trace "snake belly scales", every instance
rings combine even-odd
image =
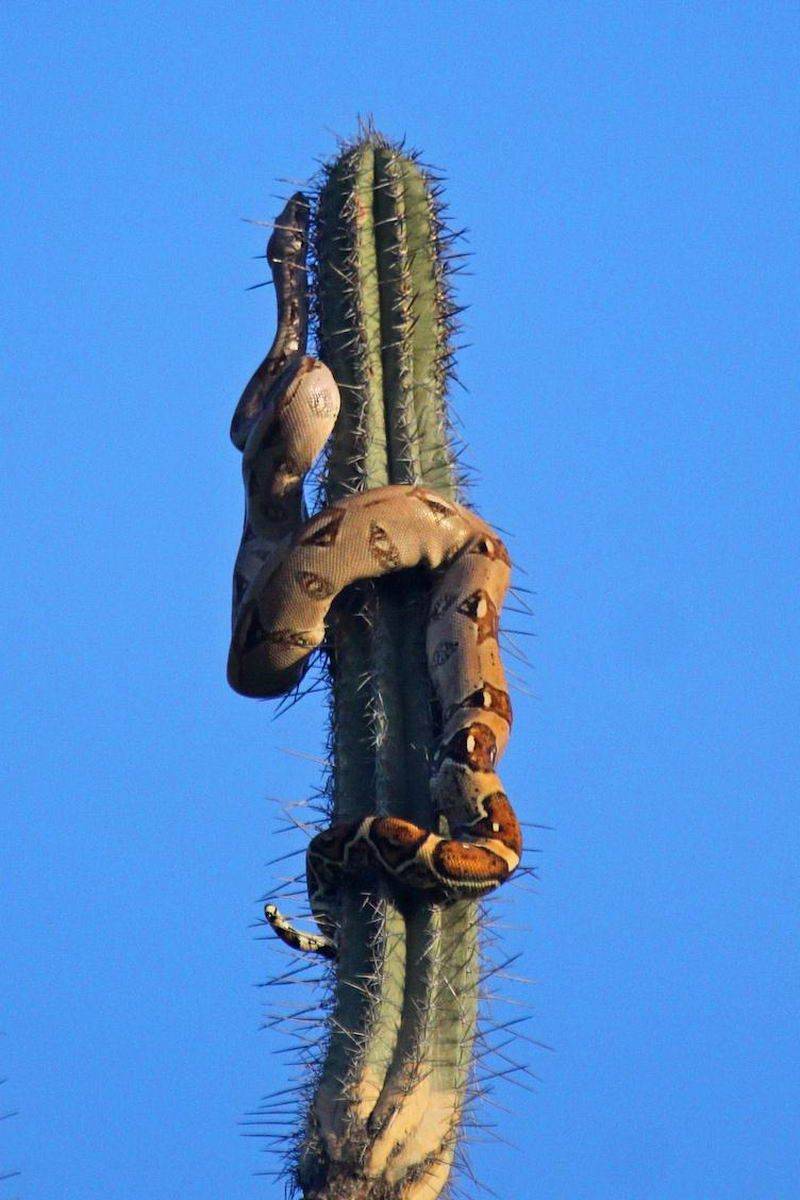
[[[337,957],[336,892],[343,879],[376,867],[389,880],[439,901],[481,897],[503,883],[519,865],[522,847],[519,823],[494,767],[509,738],[512,713],[498,642],[499,613],[510,579],[510,561],[502,541],[488,525],[468,509],[423,486],[393,485],[351,494],[307,519],[303,497],[303,480],[331,434],[341,405],[337,385],[327,365],[305,354],[308,320],[306,265],[309,210],[305,197],[297,192],[279,217],[267,249],[277,297],[278,329],[270,351],[245,388],[232,420],[231,438],[242,454],[246,503],[244,529],[234,571],[232,637],[228,661],[228,682],[241,695],[272,698],[290,691],[301,679],[311,654],[325,639],[325,617],[335,597],[351,583],[421,566],[430,573],[431,593],[426,638],[427,667],[441,712],[441,729],[431,777],[431,800],[452,836],[445,837],[400,818],[375,814],[356,822],[338,822],[313,837],[307,848],[307,879],[310,907],[321,934],[298,931],[271,903],[264,912],[275,933],[294,948]]]

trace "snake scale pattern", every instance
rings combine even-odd
[[[278,220],[267,249],[277,297],[277,332],[270,351],[247,385],[234,413],[230,436],[242,455],[246,502],[244,528],[234,572],[232,637],[228,661],[228,682],[240,695],[275,698],[299,683],[312,652],[324,642],[326,616],[336,596],[353,583],[420,566],[430,572],[431,594],[426,640],[428,668],[441,715],[441,732],[431,774],[431,795],[448,837],[393,816],[371,815],[358,822],[336,823],[313,837],[307,849],[307,893],[320,934],[299,931],[271,904],[264,911],[275,932],[292,947],[337,957],[336,896],[343,879],[376,869],[397,887],[423,890],[428,898],[440,901],[481,897],[506,881],[519,864],[522,849],[519,823],[495,769],[510,734],[512,711],[498,644],[499,615],[512,570],[506,548],[493,530],[470,510],[423,486],[393,485],[351,495],[308,518],[303,499],[303,481],[332,432],[341,405],[336,383],[326,364],[305,354],[308,322],[306,267],[309,206],[301,193],[292,197]]]

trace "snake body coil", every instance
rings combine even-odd
[[[228,663],[229,684],[244,696],[279,696],[298,684],[312,651],[324,641],[326,616],[335,597],[354,582],[422,566],[431,575],[431,603],[426,638],[428,668],[441,715],[441,732],[431,780],[431,794],[449,837],[422,828],[405,819],[380,815],[334,825],[311,839],[306,856],[309,900],[322,936],[298,932],[271,904],[264,910],[275,932],[294,947],[336,956],[335,896],[342,879],[376,867],[398,886],[423,890],[433,899],[479,898],[504,882],[520,863],[520,825],[494,768],[508,741],[513,716],[498,645],[499,614],[511,575],[506,548],[491,528],[471,511],[422,486],[393,485],[351,495],[307,519],[303,501],[303,480],[331,433],[339,411],[339,390],[324,363],[304,355],[307,323],[306,265],[308,205],[298,192],[281,213],[267,250],[278,297],[278,331],[269,353],[245,389],[232,421],[231,438],[242,452],[246,503],[244,530],[234,572],[233,631]]]

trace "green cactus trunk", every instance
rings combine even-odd
[[[433,906],[420,898],[399,907],[377,878],[345,892],[341,920],[342,937],[329,1037],[298,1166],[298,1180],[305,1196],[317,1200],[436,1200],[449,1175],[468,1078],[476,1020],[478,979],[477,910],[473,903]],[[332,370],[342,393],[342,412],[332,440],[323,488],[326,503],[347,494],[392,483],[421,483],[459,499],[445,407],[452,315],[433,180],[409,157],[370,130],[326,168],[314,216],[316,269],[313,281],[320,355]],[[374,812],[395,814],[430,828],[436,819],[429,796],[430,757],[437,732],[424,649],[427,590],[425,577],[415,571],[351,589],[333,609],[330,631],[332,782],[333,819],[350,820]]]

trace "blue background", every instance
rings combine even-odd
[[[0,1170],[21,1170],[0,1192],[33,1200],[220,1200],[283,1195],[236,1121],[289,1075],[278,1033],[260,1031],[264,981],[291,961],[259,932],[260,895],[276,887],[279,813],[269,798],[302,799],[318,784],[324,710],[313,697],[273,724],[271,706],[238,699],[224,684],[230,577],[242,517],[239,457],[226,440],[233,405],[273,333],[271,289],[243,290],[264,277],[264,230],[239,218],[271,219],[295,184],[367,113],[446,170],[453,223],[468,226],[473,260],[457,294],[469,306],[456,403],[478,479],[471,498],[509,538],[536,615],[509,619],[530,658],[503,777],[524,819],[554,827],[536,833],[540,881],[515,884],[491,906],[519,972],[537,982],[499,981],[500,1000],[532,1006],[528,1032],[555,1052],[524,1044],[536,1094],[499,1083],[495,1097],[509,1112],[483,1111],[522,1152],[475,1140],[477,1173],[500,1194],[548,1200],[774,1200],[797,1195],[797,691],[796,110],[798,10],[794,3],[631,3],[13,3],[0,16],[7,85],[2,236],[5,743],[0,1020],[0,1110],[20,1113],[0,1126]]]

